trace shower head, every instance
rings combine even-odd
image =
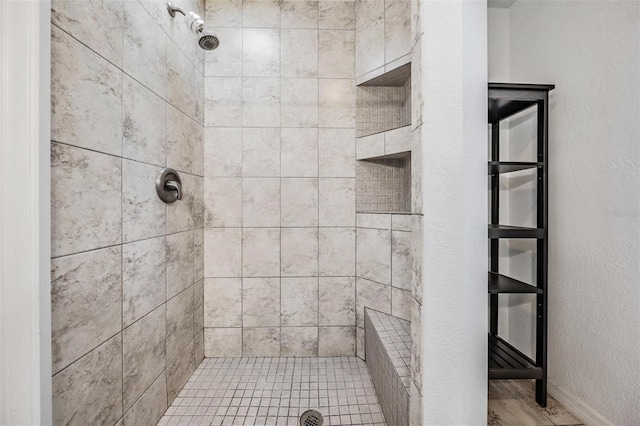
[[[193,12],[186,12],[182,9],[174,6],[170,0],[167,0],[167,8],[171,17],[175,17],[175,13],[178,12],[185,16],[187,26],[192,32],[198,36],[198,45],[205,50],[215,50],[219,45],[219,40],[216,34],[210,31],[204,30],[204,21],[200,16]]]
[[[210,31],[203,30],[198,33],[198,43],[201,48],[205,50],[212,50],[216,49],[219,45],[219,40],[216,34]]]

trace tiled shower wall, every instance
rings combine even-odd
[[[278,356],[355,355],[355,151],[354,2],[344,1],[207,0],[206,23],[220,35],[221,47],[206,55],[205,74],[205,355],[210,356]]]
[[[53,1],[52,22],[52,280],[53,411],[55,424],[88,425],[98,424],[151,425],[157,421],[203,357],[203,87],[204,57],[182,20],[171,21],[164,0]],[[182,176],[185,199],[166,206],[155,194],[154,180],[164,165],[177,169]],[[198,12],[204,5],[195,1],[175,1],[179,6]]]
[[[401,86],[358,86],[356,90],[356,136],[361,137],[409,125],[411,124],[411,81],[410,78]]]

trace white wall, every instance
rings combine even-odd
[[[486,424],[487,348],[486,330],[487,204],[486,146],[487,112],[486,2],[430,1],[421,3],[421,16],[424,33],[422,40],[422,92],[424,96],[424,122],[422,129],[424,200],[424,306],[422,310],[423,374],[423,400],[424,424]]]
[[[638,141],[640,132],[640,20],[638,3],[633,1],[545,2],[519,0],[509,10],[509,77],[512,82],[554,83],[557,87],[551,94],[549,165],[549,377],[557,394],[563,396],[586,421],[631,425],[640,423],[640,274],[638,268],[640,253],[640,145]],[[494,43],[489,49],[505,48]],[[518,334],[511,323],[510,334]],[[518,269],[512,258],[510,268]],[[512,203],[511,220],[516,215]]]

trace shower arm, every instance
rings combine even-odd
[[[167,0],[167,8],[169,13],[172,18],[175,18],[177,12],[181,13],[182,15],[186,17],[186,12],[182,9],[173,5],[172,1]]]

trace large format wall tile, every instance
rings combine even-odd
[[[164,166],[166,162],[166,126],[161,124],[166,121],[167,107],[164,100],[127,75],[124,75],[124,82],[123,98],[124,118],[123,149],[123,157],[160,166]]]
[[[281,228],[281,276],[318,276],[318,228]]]
[[[328,278],[321,277],[319,280],[319,326],[342,325],[346,326],[355,324],[355,277],[334,277]]]
[[[275,29],[257,28],[244,28],[242,32],[242,75],[248,77],[276,77],[280,76],[280,30]]]
[[[123,54],[123,70],[157,94],[162,97],[166,97],[167,61],[167,50],[168,38],[161,28],[154,24],[153,19],[146,11],[138,1],[124,1],[124,31]]]
[[[190,287],[172,299],[168,300],[166,306],[166,355],[167,361],[173,360],[178,354],[193,337],[193,287]]]
[[[119,1],[85,0],[53,0],[51,4],[52,22],[77,39],[82,40],[84,44],[115,65],[121,68],[123,51],[122,41],[123,33],[123,2]]]
[[[356,334],[355,327],[351,326],[338,326],[334,327],[319,327],[319,356],[354,356],[356,348]]]
[[[281,291],[282,295],[281,306],[281,326],[318,326],[318,278],[282,278],[281,283]]]
[[[283,78],[281,90],[281,125],[284,127],[317,127],[318,123],[318,80],[314,78]]]
[[[385,22],[384,18],[385,8],[385,0],[359,0],[355,2],[356,28],[356,42],[355,49],[356,71],[356,76],[361,76],[382,66],[385,65]]]
[[[390,231],[362,228],[357,228],[357,276],[378,282],[387,285],[391,284],[391,235]]]
[[[53,25],[51,49],[52,64],[51,87],[52,108],[51,115],[51,136],[52,140],[120,156],[122,152],[123,119],[122,108],[122,71]]]
[[[391,286],[386,285],[360,278],[356,278],[356,319],[358,327],[363,328],[364,326],[364,309],[365,307],[391,314]]]
[[[205,267],[204,271],[205,277],[242,277],[242,263],[243,259],[242,252],[243,243],[242,228],[218,228],[204,230],[204,239]]]
[[[205,296],[204,311],[204,326],[208,328],[211,327],[242,327],[242,295],[243,287],[241,278],[207,278],[204,282],[204,292]]]
[[[246,27],[269,28],[276,28],[280,26],[280,2],[277,0],[244,0],[242,3],[242,20],[243,18],[242,24]]]
[[[355,261],[356,239],[354,228],[343,228],[334,227],[330,228],[319,228],[319,276],[355,276]]]
[[[199,103],[197,99],[200,95],[197,91],[199,88],[198,81],[201,77],[197,77],[200,73],[195,69],[194,65],[174,43],[167,43],[167,72],[166,76],[167,82],[167,99],[169,103],[177,108],[190,117],[200,122],[202,121],[202,111],[198,111]],[[185,45],[193,43],[192,39],[193,35],[190,35],[190,40]]]
[[[167,368],[167,387],[168,403],[170,405],[188,380],[195,368],[194,345],[192,340],[178,355],[174,360],[168,363]]]
[[[353,30],[355,25],[355,15],[354,6],[355,2],[351,0],[320,0],[318,3],[318,25],[320,29],[330,29]],[[355,52],[351,51],[349,55],[353,56]]]
[[[411,40],[411,0],[385,0],[385,62],[388,63],[394,60],[410,53],[412,45]]]
[[[228,128],[223,128],[209,127],[205,129],[205,175],[207,178],[216,177],[238,177],[242,176],[242,129],[238,127]]]
[[[122,337],[118,334],[89,353],[64,370],[54,376],[52,381],[53,401],[53,423],[57,425],[113,425],[120,419],[123,413],[122,408]]]
[[[281,135],[280,157],[281,161],[281,177],[318,177],[318,130],[313,128],[281,128]]]
[[[355,137],[355,131],[352,129],[319,129],[319,177],[355,177],[355,152],[356,148]]]
[[[243,35],[243,30],[239,28],[220,28],[220,26],[213,25],[209,19],[206,20],[207,27],[213,29],[218,36],[220,40],[225,40],[218,47],[213,54],[205,54],[205,76],[210,77],[239,77],[242,75]]]
[[[155,426],[166,410],[168,405],[167,400],[166,374],[162,373],[133,406],[124,416],[124,426]]]
[[[115,247],[64,257],[52,260],[52,291],[52,343],[53,373],[57,372],[120,331],[122,302],[121,297],[121,247]]]
[[[319,83],[319,126],[329,128],[351,128],[355,127],[355,86],[352,79],[321,79]]]
[[[206,179],[204,192],[205,200],[205,227],[209,228],[222,227],[242,227],[242,178],[213,178],[211,179]]]
[[[285,357],[293,357],[314,356],[318,355],[318,327],[281,327],[281,337],[280,356]]]
[[[319,33],[319,78],[355,78],[353,50],[355,45],[355,36],[353,31],[333,30],[321,30]]]
[[[165,233],[165,203],[158,197],[155,187],[155,180],[162,170],[160,167],[152,166],[134,161],[123,160],[122,169],[122,183],[123,187],[122,196],[123,231],[124,242],[129,242],[161,235]]]
[[[52,247],[52,256],[56,257],[68,254],[121,243],[122,212],[121,207],[121,162],[119,158],[53,142],[51,148],[51,159]]]
[[[280,240],[281,234],[279,228],[244,228],[242,231],[242,254],[242,272],[244,277],[272,277],[280,275]]]
[[[123,398],[124,410],[127,411],[163,371],[166,364],[165,349],[166,330],[165,319],[165,309],[164,304],[129,327],[123,330],[122,334],[123,346]]]
[[[245,278],[242,282],[243,290],[242,288],[243,300],[242,304],[243,314],[242,326],[246,327],[253,327],[276,326],[280,326],[280,304],[281,286],[279,278]]]
[[[123,245],[122,266],[123,271],[122,286],[123,326],[128,326],[165,302],[166,298],[165,292],[166,272],[166,249],[164,236]]]
[[[166,122],[167,124],[167,166],[175,169],[180,172],[193,173],[195,169],[194,147],[199,144],[203,137],[202,127],[195,121],[176,108],[168,105]]]
[[[242,125],[242,79],[238,77],[206,77],[205,82],[205,125],[213,127],[230,127]]]
[[[290,29],[283,29],[281,37],[282,39],[282,77],[308,77],[312,78],[318,76],[318,30]]]
[[[248,328],[243,331],[243,338],[242,357],[276,357],[280,356],[280,327],[264,327],[262,328]]]
[[[242,130],[242,175],[245,177],[280,177],[280,129],[276,128],[246,128]]]
[[[242,125],[246,127],[280,127],[280,78],[242,78]]]
[[[242,357],[242,328],[205,328],[204,333],[204,337],[205,357]]]
[[[280,226],[280,179],[274,178],[245,178],[243,181],[243,193],[242,198],[243,204],[243,226],[250,227],[275,227]]]
[[[318,179],[312,178],[288,178],[281,180],[281,226],[286,227],[316,227],[318,224]]]
[[[166,244],[167,248],[166,255],[166,266],[167,270],[166,287],[166,295],[168,300],[194,283],[194,243],[193,232],[189,231],[180,233],[166,236]]]
[[[306,28],[313,29],[318,27],[318,1],[298,0],[286,0],[282,2],[281,15],[281,28]]]
[[[355,226],[355,179],[335,179],[321,178],[319,182],[319,222],[320,226]]]
[[[395,287],[401,288],[405,290],[410,290],[412,281],[412,240],[413,236],[411,232],[392,231],[392,238],[391,269],[392,271],[391,284]]]

